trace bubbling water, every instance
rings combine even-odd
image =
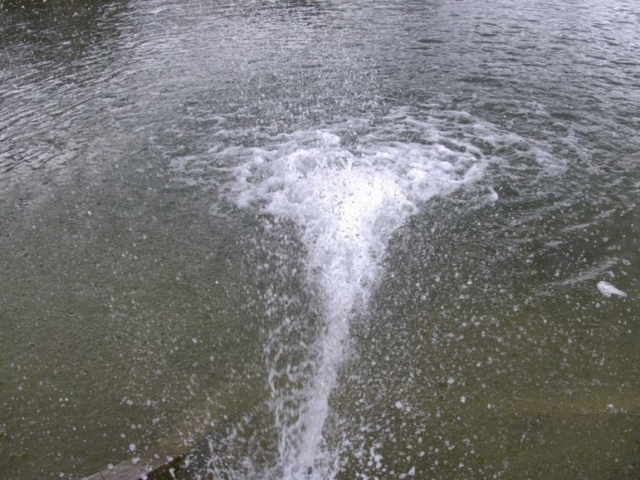
[[[277,218],[292,221],[297,225],[306,253],[305,265],[307,281],[319,299],[323,327],[314,345],[310,346],[307,361],[312,363],[310,378],[299,379],[295,391],[280,388],[273,380],[276,376],[276,362],[269,366],[275,374],[270,376],[271,407],[280,436],[278,473],[270,473],[269,477],[298,478],[333,478],[338,470],[338,452],[332,452],[323,441],[323,428],[330,413],[330,395],[336,386],[338,368],[348,355],[348,338],[351,318],[364,309],[381,273],[382,261],[390,237],[424,202],[437,195],[445,195],[481,178],[485,164],[480,153],[470,145],[464,152],[454,151],[438,143],[427,144],[393,141],[379,142],[375,135],[363,136],[361,140],[347,147],[343,145],[339,134],[326,130],[299,131],[289,135],[278,135],[269,146],[258,148],[234,149],[233,154],[243,160],[232,171],[233,179],[228,189],[229,196],[239,207],[256,209]],[[293,406],[299,410],[293,414],[286,411]]]

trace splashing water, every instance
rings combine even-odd
[[[437,195],[449,194],[464,185],[481,178],[484,165],[481,153],[470,144],[464,153],[451,150],[437,143],[429,145],[396,141],[380,142],[375,135],[366,136],[349,148],[343,146],[340,136],[328,131],[301,131],[275,137],[272,144],[261,148],[234,149],[230,154],[242,158],[242,163],[234,168],[229,195],[239,207],[257,209],[274,217],[293,221],[298,227],[306,252],[305,266],[307,279],[319,298],[324,328],[309,351],[307,361],[313,363],[310,378],[302,379],[303,387],[286,392],[273,381],[275,375],[270,375],[271,407],[280,436],[278,473],[272,473],[267,477],[300,478],[334,478],[338,469],[338,452],[331,452],[323,442],[323,428],[330,413],[329,401],[332,390],[336,387],[338,367],[348,354],[347,342],[351,317],[365,307],[380,275],[382,260],[390,237],[418,208],[419,204]],[[288,412],[295,404],[298,412]],[[271,370],[277,370],[274,361]]]

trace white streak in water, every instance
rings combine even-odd
[[[339,136],[327,132],[297,132],[273,148],[252,149],[247,161],[235,168],[235,183],[232,188],[234,199],[238,205],[245,207],[253,205],[274,216],[293,220],[301,229],[303,242],[307,251],[306,268],[309,281],[315,286],[322,301],[325,329],[315,348],[318,354],[314,378],[307,385],[298,422],[293,426],[283,426],[280,453],[284,478],[332,478],[331,466],[336,461],[326,452],[322,452],[322,430],[329,413],[329,398],[336,385],[337,368],[346,355],[345,346],[353,313],[366,304],[380,274],[381,262],[391,234],[417,211],[419,205],[436,195],[447,194],[481,177],[483,165],[470,153],[453,152],[441,145],[424,145],[395,142],[388,144],[362,144],[350,149],[342,148]],[[306,476],[309,467],[313,468],[312,477]]]

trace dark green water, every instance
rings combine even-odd
[[[182,444],[191,459],[180,478],[456,478],[633,479],[640,477],[640,318],[638,314],[640,151],[640,6],[630,1],[481,2],[477,1],[300,1],[224,2],[197,0],[0,2],[0,479],[80,478],[162,445]],[[597,287],[604,280],[627,295],[606,297]]]

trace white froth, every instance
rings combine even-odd
[[[389,239],[393,232],[418,210],[420,204],[436,195],[447,194],[481,177],[483,166],[474,155],[451,151],[440,144],[430,145],[394,142],[382,143],[368,141],[345,149],[336,133],[324,131],[311,131],[279,136],[274,145],[258,149],[247,149],[244,153],[245,162],[234,169],[235,182],[231,189],[233,200],[241,207],[253,207],[277,217],[293,220],[299,227],[307,252],[306,266],[308,278],[322,299],[326,329],[317,346],[319,354],[315,377],[306,392],[301,418],[302,426],[297,424],[295,432],[282,432],[289,439],[281,443],[284,478],[299,478],[312,465],[316,476],[327,477],[330,473],[317,468],[321,455],[322,430],[329,411],[329,396],[336,383],[336,371],[345,354],[345,341],[348,336],[350,315],[366,304],[380,272],[382,259]]]
[[[545,145],[502,131],[463,112],[407,107],[393,108],[385,117],[351,119],[323,130],[301,130],[291,133],[270,134],[271,129],[241,125],[234,129],[234,116],[214,135],[215,144],[205,156],[188,156],[172,159],[173,181],[215,189],[221,196],[210,210],[217,215],[228,215],[228,204],[296,224],[306,255],[303,260],[308,284],[315,296],[311,315],[314,325],[300,348],[287,344],[293,318],[278,318],[278,309],[265,308],[272,328],[265,343],[265,358],[269,371],[268,384],[271,394],[268,404],[280,435],[278,439],[280,462],[263,472],[258,465],[254,478],[323,479],[334,478],[341,452],[328,450],[323,438],[323,428],[329,413],[329,397],[337,382],[337,368],[348,355],[348,340],[351,318],[365,307],[379,279],[388,242],[394,232],[434,196],[444,196],[481,179],[487,164],[506,167],[506,176],[530,175],[531,168],[538,166],[540,176],[563,170],[565,163],[549,154]],[[474,209],[500,200],[494,188],[488,187],[474,197]],[[282,293],[276,284],[265,293],[265,301],[274,303]],[[284,257],[273,282],[290,277]],[[321,327],[316,331],[316,313],[321,315]],[[589,271],[588,278],[595,278],[597,271]],[[602,294],[617,294],[606,288]],[[271,238],[263,246],[270,249]],[[507,152],[496,157],[492,152]]]
[[[613,295],[624,297],[628,296],[626,292],[620,290],[611,284],[605,281],[601,281],[597,283],[597,288],[604,296],[609,297]]]

